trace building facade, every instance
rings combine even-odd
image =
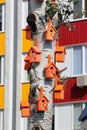
[[[32,11],[33,6],[38,7],[38,4],[37,6],[33,5],[33,0],[32,0],[32,4],[30,7],[30,0],[0,0],[0,130],[27,130],[28,128],[29,123],[28,118],[22,118],[21,116],[20,105],[20,101],[28,100],[29,89],[30,87],[29,82],[29,78],[27,73],[24,69],[24,59],[29,49],[33,44],[33,40],[32,39],[30,40],[26,39],[26,31],[25,29],[27,25],[26,21],[26,17],[27,17],[30,11]],[[80,123],[78,119],[82,111],[87,103],[87,91],[86,84],[84,88],[84,82],[82,79],[83,85],[81,83],[80,88],[77,84],[77,77],[81,75],[83,79],[85,78],[82,76],[87,76],[87,59],[86,61],[87,53],[87,38],[86,34],[87,26],[87,18],[86,20],[87,12],[86,14],[87,6],[87,1],[85,0],[79,0],[78,4],[73,3],[72,5],[74,10],[79,13],[74,13],[73,20],[71,20],[73,25],[75,26],[75,30],[73,31],[69,31],[68,32],[67,27],[61,26],[59,33],[59,42],[60,46],[65,46],[67,51],[66,57],[64,63],[57,63],[58,67],[61,69],[65,67],[66,65],[67,69],[67,70],[63,72],[63,75],[71,77],[68,79],[65,89],[65,95],[64,100],[55,100],[54,98],[54,108],[55,126],[55,130],[59,129],[66,130],[80,130]]]
[[[68,27],[62,26],[60,27],[59,36],[59,42],[60,46],[65,46],[66,48],[66,53],[65,62],[63,63],[57,63],[58,67],[62,69],[62,68],[67,67],[67,70],[62,73],[62,76],[68,76],[69,78],[66,85],[65,86],[65,95],[64,100],[58,100],[54,99],[54,106],[55,124],[55,130],[57,129],[68,130],[84,130],[82,129],[81,128],[81,124],[83,125],[79,119],[79,117],[81,113],[87,104],[87,84],[85,84],[87,79],[87,59],[86,60],[87,54],[87,41],[86,36],[87,22],[86,13],[87,9],[87,4],[86,0],[83,1],[79,0],[76,5],[74,1],[73,8],[75,9],[76,13],[73,14],[73,18],[71,24],[75,27],[73,31],[70,31],[66,28]],[[83,127],[83,128],[87,129],[87,128]],[[85,13],[81,13],[84,12],[85,10]],[[86,77],[86,80],[83,79],[85,79]]]

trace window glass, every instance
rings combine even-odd
[[[82,0],[74,0],[74,10],[75,14],[74,12],[74,18],[81,18],[82,16]]]
[[[82,104],[78,103],[79,104],[74,104],[74,130],[80,130],[81,128],[80,129],[81,125],[80,127],[80,121],[78,119],[82,111]]]
[[[85,71],[87,74],[87,45],[85,48]]]
[[[76,75],[83,73],[82,72],[82,47],[80,46],[77,46],[73,47],[73,74]]]
[[[0,3],[0,31],[2,31],[2,5]]]

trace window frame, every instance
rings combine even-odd
[[[0,85],[4,85],[4,79],[5,75],[4,77],[5,73],[5,70],[4,72],[5,68],[5,60],[4,56],[0,56],[1,62],[1,68],[0,69],[1,77],[0,81],[1,79]]]
[[[74,18],[74,13],[70,19],[70,21],[76,21],[84,19],[87,19],[87,14],[84,13],[81,18]],[[85,1],[87,0],[83,0],[82,3],[82,12],[83,12],[87,9],[85,7],[87,6],[85,4],[87,3]],[[74,1],[72,1],[72,8],[74,11]]]
[[[2,31],[1,29],[0,33],[5,31],[5,4],[0,4],[2,7]]]
[[[77,47],[81,46],[82,50],[82,55],[81,53],[82,57],[82,66],[81,70],[82,68],[82,73],[80,74],[73,74],[74,69],[73,71],[74,66],[73,68],[73,61],[74,63],[73,58],[74,58],[73,55],[74,51],[73,53],[73,48],[76,46],[72,46],[71,50],[72,48],[71,52],[72,50],[72,77],[79,76],[80,75],[87,74],[85,66],[85,47],[87,47],[87,44],[82,45],[81,43],[81,45],[77,45]]]

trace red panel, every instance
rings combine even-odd
[[[62,26],[60,27],[59,36],[59,43],[61,46],[64,45],[68,45],[79,44],[87,42],[87,31],[86,33],[87,29],[87,20],[82,20],[80,21],[73,22],[71,23],[74,27],[75,25],[75,30],[73,31],[69,31],[67,27],[68,26]]]
[[[83,100],[81,101],[86,100],[87,100],[87,87],[84,87],[83,89],[76,86],[76,78],[71,78],[67,83],[67,84],[65,88],[65,95],[64,100],[60,100],[54,99],[54,104],[59,103],[63,103],[68,102],[66,103],[70,102],[79,101]]]

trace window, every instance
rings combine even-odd
[[[23,53],[22,56],[22,82],[29,82],[30,81],[29,78],[30,80],[28,72],[24,69],[24,64],[25,64],[24,60],[27,54],[25,53]]]
[[[82,111],[82,103],[78,103],[77,105],[77,103],[73,105],[74,107],[74,130],[80,130],[81,125],[80,127],[80,121],[78,119]]]
[[[86,17],[87,15],[86,10],[87,12],[87,0],[74,0],[73,11],[74,9],[74,19],[83,18],[81,17]]]
[[[4,18],[5,20],[5,14],[4,7],[5,5],[4,4],[0,4],[0,31],[4,31],[5,25]]]
[[[82,47],[80,46],[76,47],[78,46],[74,47],[73,48],[73,74],[75,75],[83,73],[82,72]]]
[[[4,84],[4,57],[2,56],[0,56],[0,84]]]
[[[87,59],[86,61],[87,55],[87,45],[83,45],[85,46],[75,46],[71,49],[73,49],[73,66],[72,67],[73,71],[73,75],[75,75],[86,74],[87,72]]]

